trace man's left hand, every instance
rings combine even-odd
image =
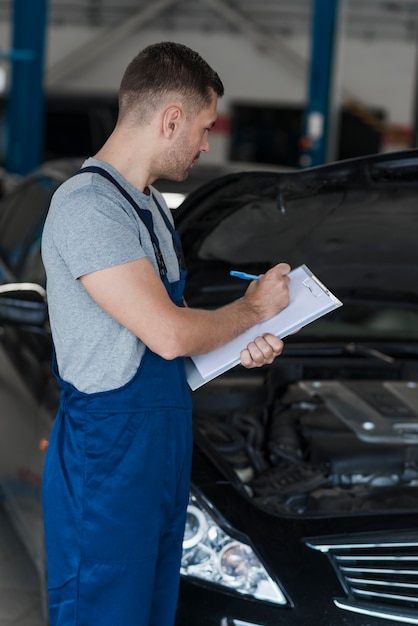
[[[283,341],[274,335],[269,333],[267,333],[258,337],[240,352],[240,361],[243,366],[247,368],[251,368],[260,367],[266,364],[272,363],[275,358],[281,354],[284,346]]]

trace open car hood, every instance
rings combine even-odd
[[[418,149],[355,159],[298,171],[274,172],[251,171],[229,174],[209,182],[190,194],[175,213],[176,224],[181,234],[192,282],[208,281],[208,290],[212,281],[226,284],[231,267],[259,274],[278,262],[287,261],[293,268],[304,263],[339,297],[377,298],[383,301],[399,300],[418,305],[418,244]]]

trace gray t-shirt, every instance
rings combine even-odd
[[[132,333],[118,323],[98,306],[85,290],[79,278],[87,273],[129,262],[147,256],[158,272],[158,268],[148,231],[131,205],[111,182],[96,173],[84,173],[68,179],[54,194],[44,228],[42,240],[42,255],[47,277],[47,292],[50,321],[60,376],[82,392],[91,393],[115,389],[127,383],[136,373],[145,349],[144,344]],[[152,212],[154,227],[167,269],[167,277],[170,283],[179,279],[179,268],[170,233],[163,220],[152,196],[155,195],[172,223],[172,217],[161,195],[152,187],[152,194],[146,195],[132,186],[111,166],[91,158],[84,165],[98,165],[107,170],[128,192],[139,206]]]

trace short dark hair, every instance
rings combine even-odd
[[[134,113],[136,121],[144,121],[162,104],[169,94],[178,94],[190,108],[195,109],[210,106],[213,90],[219,98],[224,94],[224,87],[218,75],[199,54],[182,44],[171,42],[162,42],[146,46],[129,64],[122,78],[119,93],[119,115],[121,119],[130,113]]]

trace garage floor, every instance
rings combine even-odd
[[[41,601],[38,578],[33,565],[0,504],[0,626],[46,626],[46,621],[42,616]]]

